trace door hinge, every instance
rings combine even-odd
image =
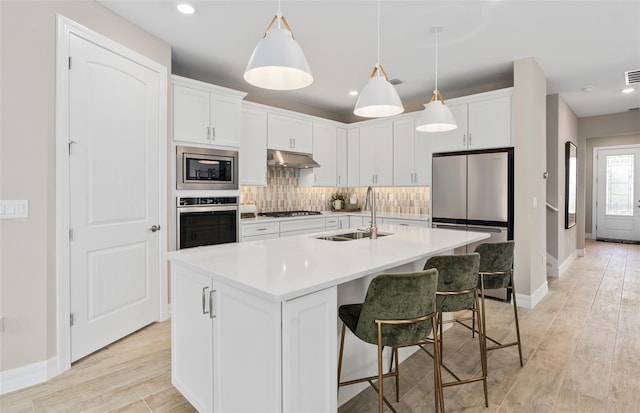
[[[74,326],[75,322],[75,318],[73,313],[71,313],[70,316],[70,326]]]
[[[73,241],[74,237],[74,234],[73,229],[69,229],[69,240],[72,241]]]
[[[68,58],[68,69],[71,70],[72,68],[72,58],[70,55]]]

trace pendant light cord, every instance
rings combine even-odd
[[[381,66],[380,65],[380,0],[378,0],[377,9],[377,67]]]
[[[438,40],[440,28],[435,26],[434,31],[435,29],[436,39],[435,60],[435,87],[434,94],[436,94],[436,101],[438,98],[438,47]]]

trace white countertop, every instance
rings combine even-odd
[[[193,248],[169,252],[168,258],[209,274],[217,281],[227,283],[250,293],[274,301],[285,301],[391,268],[452,250],[457,247],[488,238],[488,234],[482,233],[392,225],[379,225],[379,232],[389,232],[393,234],[375,240],[365,239],[338,242],[316,239],[319,234],[298,236]],[[321,234],[337,234],[352,231],[344,229]]]

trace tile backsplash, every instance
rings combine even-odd
[[[364,207],[366,188],[358,187],[298,187],[299,169],[289,168],[269,167],[267,175],[267,187],[241,186],[241,202],[245,204],[256,204],[257,212],[269,212],[287,210],[304,210],[323,211],[331,209],[330,200],[332,193],[338,191],[343,193],[347,202],[352,194],[356,195],[359,206]],[[424,215],[429,215],[429,187],[375,187],[377,211],[392,213],[404,213]]]

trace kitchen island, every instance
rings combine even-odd
[[[347,232],[343,230],[326,233],[188,249],[168,253],[171,264],[172,358],[172,383],[200,412],[329,412],[337,410],[336,381],[339,322],[336,309],[343,303],[362,301],[370,279],[381,272],[421,270],[428,257],[451,252],[454,248],[487,238],[488,234],[383,224],[378,230],[384,235],[374,241],[367,238],[347,241],[330,241],[317,237]],[[362,354],[362,348],[348,344],[353,351],[345,354],[345,363],[353,359],[351,367],[345,364],[344,378],[369,370],[372,359],[375,370],[375,348],[371,358]],[[353,396],[340,390],[342,399]]]

